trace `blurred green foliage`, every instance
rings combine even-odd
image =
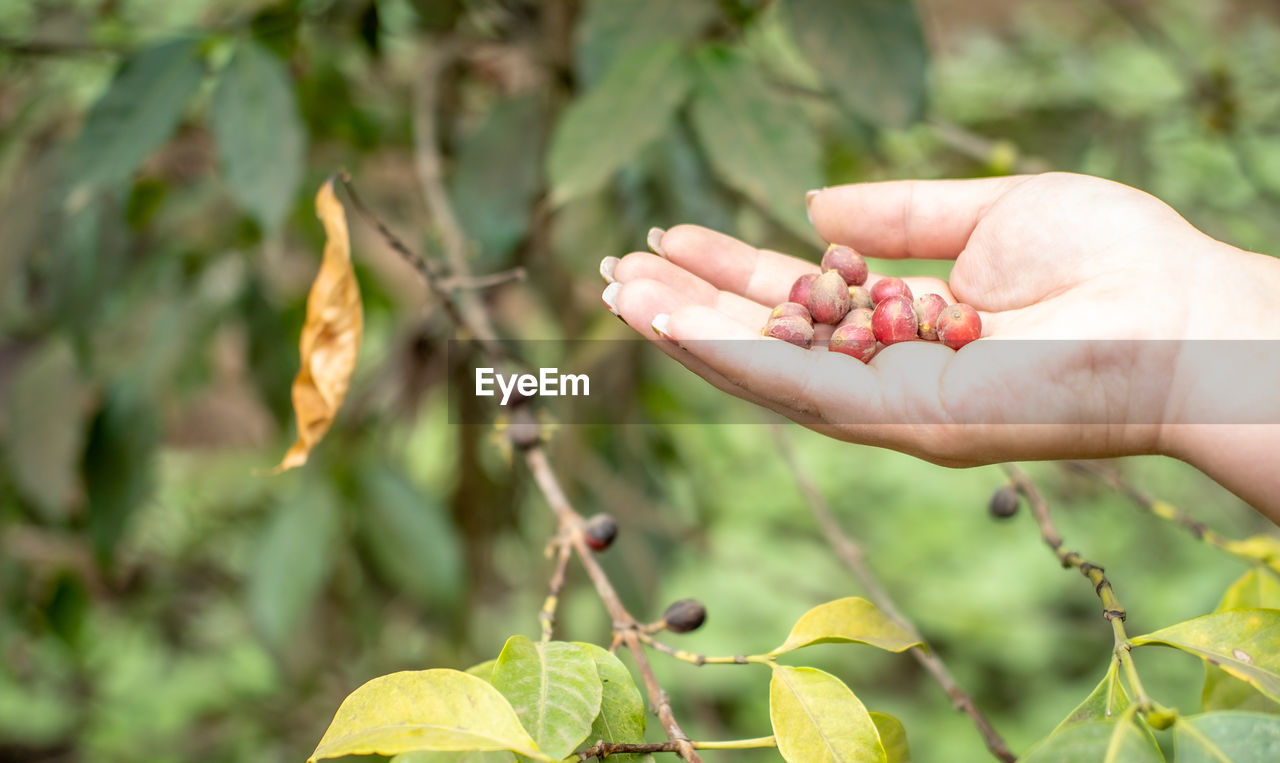
[[[305,295],[322,243],[309,198],[325,175],[346,166],[369,201],[406,239],[434,248],[414,164],[423,60],[446,44],[462,52],[441,74],[432,120],[448,162],[446,179],[480,273],[524,265],[530,280],[486,295],[502,335],[520,339],[625,338],[625,331],[598,307],[597,260],[641,247],[647,227],[693,221],[817,259],[801,196],[814,185],[884,178],[969,176],[1039,168],[1092,172],[1152,191],[1211,234],[1255,251],[1280,252],[1280,22],[1269,2],[864,2],[844,11],[844,27],[818,23],[834,4],[816,0],[648,2],[637,0],[41,0],[0,3],[0,761],[303,760],[344,696],[362,681],[400,668],[464,667],[495,656],[511,633],[535,634],[548,565],[542,553],[553,519],[487,428],[454,426],[445,385],[460,382],[445,349],[451,329],[406,268],[365,226],[352,222],[367,319],[361,367],[336,427],[302,471],[261,477],[291,439],[288,398]],[[812,604],[860,592],[829,553],[771,439],[763,416],[666,361],[616,344],[608,354],[570,359],[611,395],[591,402],[600,424],[560,428],[551,451],[582,512],[611,511],[623,533],[603,562],[638,617],[690,595],[708,603],[709,623],[680,645],[714,655],[768,650]],[[984,514],[997,470],[952,471],[795,431],[802,457],[895,596],[1018,752],[1051,730],[1099,681],[1112,641],[1087,582],[1055,565],[1025,516],[997,524]],[[1209,611],[1243,567],[1093,485],[1046,465],[1033,471],[1054,498],[1067,543],[1106,567],[1138,634]],[[902,719],[918,762],[982,759],[979,735],[909,658],[841,647],[816,647],[817,665],[849,681],[868,707]],[[768,733],[768,679],[760,672],[654,661],[690,734],[717,739]],[[1187,466],[1154,458],[1125,462],[1126,473],[1230,536],[1269,530],[1267,522]],[[1202,667],[1184,656],[1143,650],[1137,659],[1153,695],[1188,712],[1198,710]],[[586,583],[572,573],[560,620],[565,639],[607,639],[608,620]],[[883,273],[946,275],[945,262],[876,263]],[[707,759],[772,760],[777,752],[707,754]]]

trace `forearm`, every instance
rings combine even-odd
[[[1224,246],[1198,273],[1206,298],[1195,310],[1189,340],[1182,343],[1181,360],[1171,386],[1170,414],[1162,438],[1165,453],[1192,464],[1280,525],[1280,260]]]

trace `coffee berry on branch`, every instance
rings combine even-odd
[[[791,287],[787,301],[774,308],[761,332],[765,336],[782,340],[805,349],[813,348],[815,340],[815,324],[826,324],[834,327],[826,344],[829,350],[869,362],[881,347],[910,340],[937,341],[956,351],[980,337],[982,329],[980,316],[974,308],[962,303],[950,304],[940,295],[930,293],[915,298],[907,282],[895,277],[880,278],[869,289],[865,286],[869,273],[865,258],[847,246],[831,244],[823,255],[820,274],[811,273],[800,276]]]

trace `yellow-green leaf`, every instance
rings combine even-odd
[[[795,624],[785,642],[770,653],[774,656],[814,644],[838,642],[864,643],[893,652],[900,652],[922,643],[885,615],[873,603],[859,597],[847,597],[822,604],[806,612]]]
[[[1154,644],[1174,647],[1198,656],[1235,677],[1247,682],[1273,699],[1280,701],[1280,609],[1243,608],[1201,616],[1131,640],[1135,646]]]
[[[1214,665],[1205,663],[1205,679],[1202,692],[1202,705],[1205,710],[1243,710],[1274,713],[1280,712],[1280,705],[1259,692],[1247,683],[1232,676]],[[1246,572],[1227,589],[1216,611],[1253,607],[1280,609],[1280,578],[1268,567],[1257,567]]]
[[[793,763],[855,762],[860,763],[876,762],[887,763],[888,759],[874,723],[867,710],[850,689],[836,677],[815,668],[774,665],[770,689],[770,714],[776,743],[783,758]]]
[[[496,659],[491,659],[472,666],[464,672],[473,675],[491,683],[494,666],[496,663]]]
[[[419,751],[397,755],[392,759],[391,763],[515,763],[517,759],[515,755],[508,751],[473,751],[452,751],[448,752],[434,751]]]
[[[1256,535],[1240,540],[1229,541],[1226,545],[1228,551],[1258,560],[1268,565],[1270,569],[1280,573],[1280,538],[1269,535]]]
[[[910,763],[911,759],[905,727],[897,718],[887,714],[876,712],[870,712],[869,714],[876,728],[885,751],[888,763]]]
[[[433,669],[422,671],[404,671],[376,678],[361,686],[345,699],[309,761],[346,755],[375,754],[390,756],[413,751],[486,751],[509,750],[543,761],[554,760],[541,752],[534,741],[524,729],[511,706],[501,693],[480,678],[455,670]]]
[[[587,650],[578,645],[559,641],[535,643],[520,634],[509,639],[496,661],[491,678],[492,683],[507,699],[525,728],[545,753],[557,759],[567,756],[589,735],[593,722],[601,708],[602,688],[595,662]]]

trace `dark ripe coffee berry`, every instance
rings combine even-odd
[[[808,309],[806,305],[794,302],[784,302],[775,307],[771,313],[769,318],[776,318],[788,315],[800,317],[807,321],[812,320]]]
[[[810,322],[798,316],[788,315],[769,319],[762,332],[765,336],[779,339],[808,350],[812,345],[814,337],[814,327]]]
[[[853,305],[847,285],[836,271],[828,271],[820,276],[812,285],[809,298],[808,307],[814,322],[835,325],[843,319]]]
[[[873,300],[877,305],[886,299],[896,296],[905,296],[909,302],[913,299],[913,295],[908,285],[902,279],[894,277],[887,277],[878,281],[872,286],[870,291]]]
[[[584,523],[583,530],[587,544],[595,551],[599,552],[608,549],[616,537],[618,530],[618,524],[609,514],[601,513],[593,516]]]
[[[706,616],[705,607],[695,599],[684,599],[671,604],[664,613],[663,620],[668,630],[677,633],[684,633],[696,630],[704,623]]]
[[[1005,485],[994,492],[988,506],[989,513],[996,518],[1007,518],[1013,516],[1018,510],[1020,501],[1018,492],[1013,485]]]
[[[875,337],[885,345],[916,339],[918,335],[918,326],[915,312],[909,298],[905,296],[894,296],[885,299],[878,304],[872,314],[872,326]]]
[[[810,273],[801,276],[794,282],[789,292],[788,301],[808,306],[808,304],[812,285],[820,275],[816,273]]]
[[[939,315],[946,307],[945,299],[937,294],[926,294],[915,299],[913,305],[918,321],[919,336],[923,339],[930,340],[937,340],[936,322]]]
[[[847,285],[853,286],[863,284],[868,276],[868,267],[862,256],[847,246],[831,244],[825,252],[821,262],[821,267],[824,272],[833,270],[839,273]]]
[[[955,304],[947,307],[939,315],[937,321],[937,335],[939,340],[948,347],[957,350],[980,337],[982,328],[980,316],[974,308],[965,304]]]
[[[849,286],[849,291],[853,308],[865,308],[870,309],[874,308],[875,304],[868,289],[863,286]]]

